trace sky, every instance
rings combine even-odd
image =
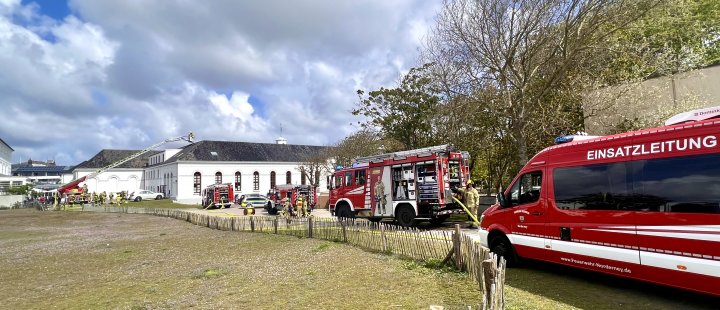
[[[356,91],[396,86],[402,75],[418,64],[419,51],[440,7],[441,1],[405,0],[291,0],[238,1],[234,0],[125,0],[121,1],[65,0],[30,1],[0,0],[0,137],[14,149],[13,162],[54,159],[60,165],[74,165],[90,158],[102,149],[143,149],[160,141],[194,132],[196,139],[272,143],[281,134],[291,144],[330,145],[357,130],[359,118],[349,112],[359,103]],[[180,147],[184,144],[173,143],[164,147]]]

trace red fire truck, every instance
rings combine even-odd
[[[559,144],[547,148],[536,155],[525,165],[505,192],[498,194],[498,203],[486,210],[481,218],[480,233],[482,243],[512,263],[519,257],[542,260],[585,269],[687,289],[720,296],[720,119],[720,106],[680,114],[672,118],[662,127],[594,138],[566,136],[556,140]]]
[[[311,212],[314,208],[317,201],[317,191],[313,186],[307,185],[281,184],[283,185],[277,185],[269,192],[267,196],[273,203],[269,207],[266,207],[268,214],[273,215],[277,214],[282,209],[283,205],[282,200],[286,198],[290,199],[292,206],[296,205],[297,198],[301,195],[308,197],[308,205]]]
[[[337,170],[330,178],[328,185],[330,192],[329,203],[331,212],[336,216],[345,218],[362,217],[375,221],[379,221],[384,218],[394,218],[400,225],[411,226],[420,220],[428,220],[434,223],[441,223],[453,213],[463,213],[462,209],[453,201],[451,188],[460,186],[469,180],[469,153],[456,151],[449,145],[431,147],[366,157],[356,159],[353,166]]]
[[[233,193],[233,185],[229,183],[225,183],[223,184],[215,184],[207,186],[202,192],[202,207],[206,209],[209,208],[229,208],[233,203],[234,194]]]

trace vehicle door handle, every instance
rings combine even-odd
[[[531,215],[538,216],[542,215],[543,213],[538,211],[534,211],[530,213]]]

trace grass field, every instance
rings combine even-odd
[[[479,302],[480,294],[473,283],[462,274],[428,269],[411,262],[371,253],[336,243],[282,236],[218,231],[171,219],[144,215],[65,212],[41,212],[33,210],[10,210],[0,212],[0,271],[3,285],[0,296],[4,309],[45,309],[54,307],[79,309],[116,308],[144,309],[157,308],[264,308],[360,309],[377,308],[425,309],[434,304],[461,306]]]
[[[457,307],[479,303],[480,292],[464,275],[446,270],[428,269],[419,264],[385,255],[370,253],[341,244],[283,236],[219,231],[192,225],[182,221],[145,215],[63,212],[40,212],[33,210],[0,210],[0,266],[3,288],[0,292],[0,300],[6,309],[47,308],[119,308],[142,309],[169,308],[260,308],[367,309],[383,308],[400,309],[427,309],[429,305],[448,305]],[[720,299],[559,266],[527,262],[523,267],[509,269],[507,273],[506,299],[508,309],[718,309]]]

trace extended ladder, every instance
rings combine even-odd
[[[183,140],[193,144],[194,140],[194,135],[191,131],[187,136],[182,136],[174,138],[170,138],[163,141],[155,144],[122,159],[118,161],[114,162],[91,173],[85,176],[80,177],[73,180],[58,188],[58,192],[64,192],[70,188],[74,188],[78,184],[86,180],[86,179],[90,179],[98,175],[103,172],[121,165],[144,154],[145,153],[166,143],[178,141]]]
[[[450,152],[453,148],[450,144],[429,147],[411,150],[401,151],[390,153],[369,156],[363,157],[359,157],[354,160],[354,163],[361,163],[378,162],[387,159],[400,159],[404,158],[408,156],[421,156],[423,155],[428,156],[440,152]]]

